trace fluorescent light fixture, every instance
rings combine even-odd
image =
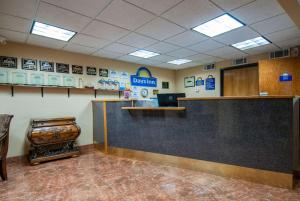
[[[159,54],[154,52],[143,50],[139,50],[137,51],[136,51],[132,53],[128,54],[130,55],[143,58],[148,58],[153,57],[159,55],[161,54]]]
[[[218,35],[232,30],[241,27],[245,25],[243,24],[234,18],[227,14],[225,14],[221,16],[209,21],[194,28],[192,29],[194,30],[210,37],[213,37]]]
[[[183,59],[178,59],[176,60],[175,60],[167,62],[167,63],[179,65],[186,63],[191,62],[191,60]]]
[[[53,26],[38,22],[35,21],[33,24],[31,32],[31,34],[39,35],[42,36],[59,40],[65,41],[69,41],[76,33],[76,32],[71,31]]]
[[[251,39],[245,41],[234,44],[232,46],[241,50],[244,50],[256,47],[261,46],[268,44],[270,44],[270,42],[264,38],[262,37],[259,37]]]

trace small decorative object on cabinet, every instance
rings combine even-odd
[[[76,123],[76,119],[73,117],[65,117],[63,118],[39,119],[32,119],[29,127],[27,136],[29,141],[31,142],[29,154],[29,158],[30,164],[35,165],[45,161],[53,160],[61,158],[70,157],[74,157],[79,156],[80,152],[78,147],[76,143],[76,140],[80,134],[81,130],[79,126]]]

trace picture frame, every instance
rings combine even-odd
[[[25,70],[30,70],[37,71],[37,60],[34,59],[30,59],[22,58],[22,69]]]
[[[169,89],[169,82],[167,82],[163,81],[162,84],[162,89]]]
[[[40,62],[39,60],[40,67],[40,71],[50,72],[54,72],[54,62],[44,61],[46,60],[41,60]]]
[[[186,88],[191,87],[195,87],[195,76],[188,76],[190,77],[185,77],[184,80],[184,87]]]
[[[97,75],[97,71],[96,67],[87,67],[87,75],[92,75],[96,76]]]
[[[56,63],[56,72],[58,73],[62,73],[69,74],[70,70],[69,68],[69,64],[60,63]]]
[[[0,67],[5,68],[12,68],[17,69],[17,59],[18,58],[14,57],[0,56]]]
[[[79,65],[72,65],[72,74],[83,74],[83,67]]]
[[[100,68],[99,71],[99,76],[104,77],[108,77],[109,73],[108,69],[104,69]]]

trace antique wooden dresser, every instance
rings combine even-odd
[[[33,119],[31,120],[27,135],[28,139],[30,142],[29,160],[32,165],[42,162],[61,158],[68,157],[72,157],[79,156],[79,149],[76,143],[76,140],[80,134],[81,130],[79,126],[76,123],[76,119],[73,117],[66,117],[62,118],[42,119]]]

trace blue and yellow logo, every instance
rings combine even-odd
[[[150,71],[145,67],[141,67],[137,70],[136,75],[131,75],[131,85],[134,86],[152,87],[157,87],[157,78],[152,77],[152,75]]]

